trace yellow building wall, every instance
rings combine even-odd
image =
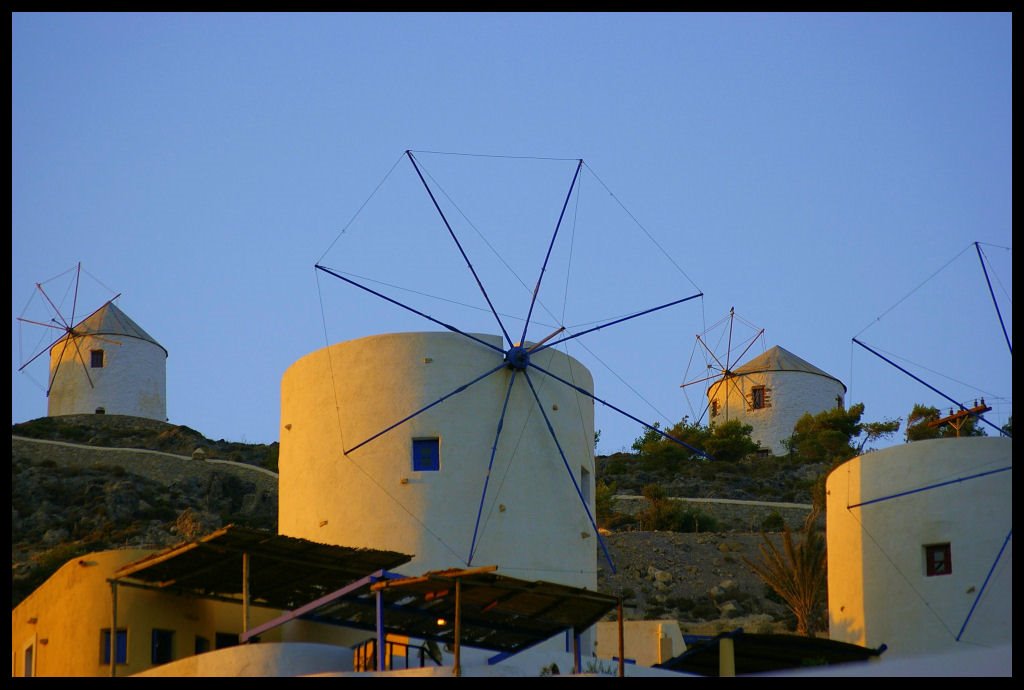
[[[102,643],[101,630],[111,628],[112,601],[109,577],[121,567],[155,552],[143,548],[92,553],[69,561],[12,611],[12,676],[110,676],[110,665],[101,661]],[[132,675],[151,668],[151,642],[153,628],[173,631],[172,658],[177,660],[194,655],[196,635],[204,636],[214,651],[216,633],[240,634],[242,630],[242,610],[240,604],[187,597],[120,585],[117,589],[117,628],[127,630],[127,663],[117,665],[116,676]],[[373,635],[369,633],[304,621],[295,621],[261,635],[261,640],[268,642],[299,639],[349,647]],[[279,615],[280,611],[250,606],[250,626],[254,627]],[[25,669],[25,650],[32,646],[32,669]]]

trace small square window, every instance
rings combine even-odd
[[[439,471],[440,460],[439,445],[439,438],[427,438],[425,439],[413,439],[413,444],[412,448],[413,454],[413,471]]]
[[[926,572],[927,576],[938,576],[951,574],[952,570],[951,557],[951,548],[949,543],[928,545],[924,546],[926,561]]]
[[[754,386],[751,391],[751,403],[753,409],[761,409],[765,407],[765,386]]]
[[[91,350],[91,368],[104,368],[104,350]]]
[[[127,661],[127,630],[123,628],[117,629],[115,645],[116,647],[116,664],[125,664]],[[109,665],[110,661],[110,628],[105,628],[101,630],[101,647],[100,662],[104,665]]]

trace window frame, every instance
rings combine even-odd
[[[925,559],[925,573],[926,577],[931,577],[948,575],[952,574],[951,544],[949,542],[941,543],[927,544],[923,547]],[[942,554],[942,568],[937,567],[939,562],[933,557],[938,554]]]
[[[767,406],[767,389],[765,385],[757,385],[751,387],[751,409],[756,410],[765,409]]]
[[[440,437],[421,437],[412,439],[411,451],[412,457],[412,471],[417,472],[436,472],[440,471],[441,464],[440,441]],[[422,454],[417,451],[427,448],[429,456],[425,458]]]
[[[114,645],[115,644],[116,665],[127,665],[128,639],[128,632],[127,628],[119,628],[116,629]],[[109,666],[110,662],[110,627],[100,629],[100,664],[104,666]]]
[[[90,368],[96,369],[97,368],[105,368],[105,353],[103,349],[90,350]]]
[[[21,653],[22,669],[22,677],[35,677],[36,665],[36,641],[34,637],[31,641],[24,645]]]

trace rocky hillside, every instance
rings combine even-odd
[[[151,420],[113,415],[86,415],[32,420],[12,428],[12,608],[66,561],[87,552],[122,547],[166,547],[231,523],[276,530],[277,494],[276,470],[277,446],[211,441],[195,430]],[[712,633],[741,626],[753,631],[784,629],[789,622],[785,608],[742,561],[757,558],[762,535],[736,532],[644,532],[628,526],[603,537],[613,562],[600,561],[599,589],[624,597],[627,618],[673,618],[681,621],[684,632]],[[669,494],[786,501],[808,499],[806,468],[790,477],[765,475],[756,489],[750,488],[757,472],[735,468],[738,480],[729,482],[730,467],[711,475],[705,467],[694,467],[693,476],[660,477],[628,465],[629,458],[598,458],[598,480],[618,484],[624,493],[637,493],[648,483],[664,484]]]
[[[276,469],[277,447],[211,441],[189,428],[135,417],[84,415],[40,419],[12,426],[12,436],[37,440],[12,439],[12,525],[12,607],[18,603],[67,560],[87,552],[124,547],[165,547],[233,522],[276,531],[277,515],[277,476],[258,465],[271,465]],[[192,457],[197,448],[213,463]]]

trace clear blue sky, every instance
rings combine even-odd
[[[278,439],[280,379],[289,365],[330,341],[437,326],[318,271],[316,262],[353,275],[464,330],[498,333],[494,319],[404,152],[412,149],[442,196],[457,235],[516,339],[535,284],[578,158],[585,161],[546,274],[528,339],[544,338],[558,323],[578,327],[703,292],[703,297],[567,342],[568,351],[591,368],[597,395],[647,422],[671,423],[701,414],[700,386],[679,387],[704,371],[695,340],[736,309],[738,329],[766,329],[745,359],[777,344],[842,380],[869,419],[905,418],[915,402],[948,408],[948,401],[852,342],[855,335],[956,400],[987,399],[997,426],[1011,415],[1011,358],[973,243],[980,241],[1008,332],[1012,340],[1012,18],[1010,14],[12,14],[12,424],[46,415],[44,358],[20,374],[24,352],[18,322],[35,287],[82,262],[80,315],[120,292],[117,304],[168,349],[168,417],[216,439],[267,443]],[[642,427],[598,404],[601,453],[627,449]],[[61,295],[66,278],[47,284]]]

